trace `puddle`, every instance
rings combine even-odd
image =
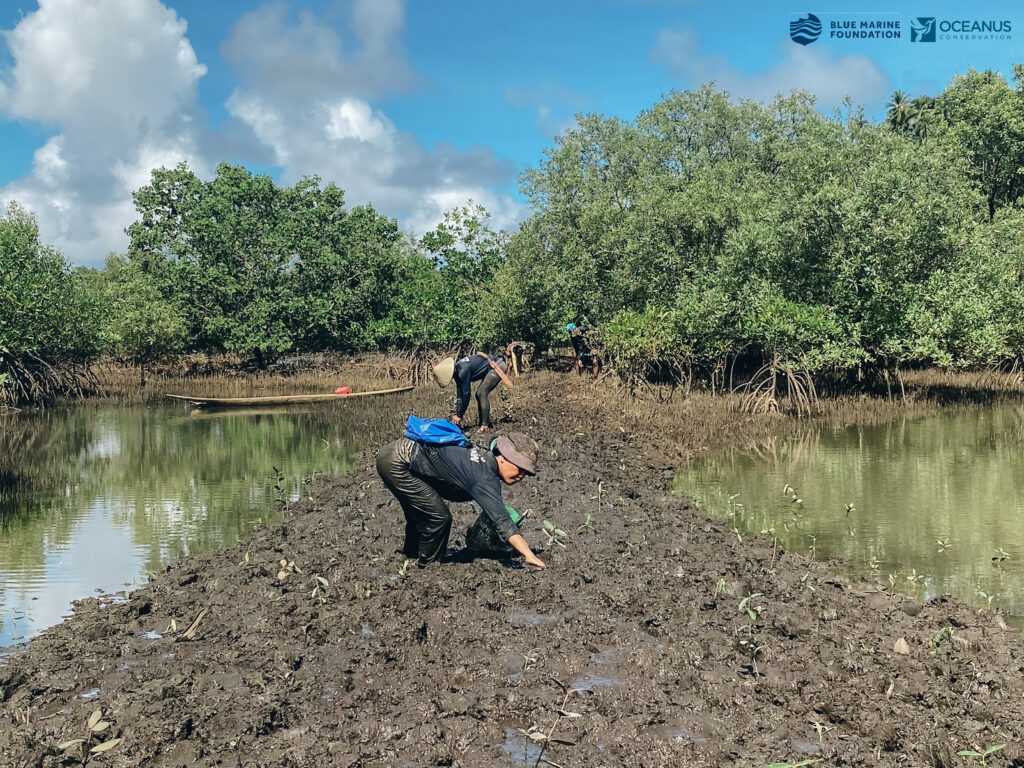
[[[594,653],[590,653],[589,658],[592,663],[599,665],[607,665],[615,663],[618,655],[617,650],[614,646],[608,646]]]
[[[695,733],[685,726],[678,724],[662,724],[645,729],[645,732],[663,740],[683,740],[700,744],[707,743],[708,739]]]
[[[162,638],[162,634],[155,631],[148,631],[140,634],[140,636],[144,638],[154,640]]]
[[[591,692],[596,688],[620,686],[624,681],[614,677],[585,674],[571,681],[570,688],[585,692]]]
[[[516,626],[535,626],[550,623],[557,621],[558,616],[533,613],[505,613],[505,620],[509,623]]]
[[[375,632],[371,629],[368,623],[364,622],[361,625],[361,633],[362,637],[366,638],[375,636]]]
[[[792,742],[793,749],[802,753],[812,753],[820,751],[826,746],[822,743],[803,740],[794,739]]]
[[[500,750],[505,753],[509,760],[516,764],[533,766],[540,760],[542,747],[539,743],[532,740],[515,728],[505,727],[505,741],[494,745]]]
[[[102,688],[96,687],[90,689],[86,691],[81,694],[81,698],[87,701],[93,701],[98,699]]]

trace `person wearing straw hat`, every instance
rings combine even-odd
[[[444,501],[475,501],[481,508],[491,528],[532,566],[543,569],[546,565],[533,553],[502,500],[502,485],[513,485],[526,476],[537,474],[538,444],[524,433],[501,434],[493,441],[491,450],[485,450],[473,443],[466,445],[447,444],[441,445],[413,441],[404,436],[382,447],[376,457],[376,468],[382,480],[400,503],[406,519],[404,543],[400,553],[417,560],[420,567],[442,559],[446,552],[453,517]]]
[[[457,387],[457,399],[455,413],[451,420],[460,427],[469,404],[472,382],[481,381],[476,393],[479,419],[479,431],[483,432],[493,426],[490,419],[490,393],[501,381],[510,387],[514,386],[507,374],[507,365],[503,357],[494,355],[473,354],[461,358],[457,361],[450,357],[444,359],[434,367],[435,378],[440,386],[445,387],[454,379]]]

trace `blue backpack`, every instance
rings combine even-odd
[[[430,445],[453,445],[464,446],[471,442],[454,423],[445,419],[422,419],[410,414],[407,421],[404,432],[405,437],[415,442]]]

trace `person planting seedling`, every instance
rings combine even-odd
[[[514,386],[507,374],[508,368],[505,359],[501,356],[477,354],[465,356],[456,361],[450,357],[444,359],[433,368],[435,378],[440,387],[445,387],[454,380],[457,388],[457,400],[455,412],[451,419],[454,424],[460,426],[468,408],[472,382],[481,381],[476,393],[479,421],[479,432],[484,432],[492,426],[490,418],[490,393],[498,384],[504,382],[510,389]]]
[[[444,501],[475,501],[482,509],[490,528],[531,566],[544,569],[545,564],[533,553],[502,499],[502,485],[513,485],[528,475],[536,475],[537,443],[525,434],[513,433],[498,436],[491,444],[491,450],[485,450],[471,442],[449,421],[438,419],[419,419],[410,415],[404,436],[380,448],[376,461],[377,472],[401,504],[406,520],[405,538],[401,553],[408,558],[416,558],[420,567],[441,559],[446,551],[453,517]]]

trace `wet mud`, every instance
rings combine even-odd
[[[373,450],[367,451],[354,475],[315,479],[284,517],[237,547],[185,560],[133,594],[80,601],[73,617],[8,655],[0,669],[0,765],[7,766],[340,766],[758,766],[814,760],[825,766],[961,766],[973,764],[958,751],[1008,744],[989,758],[989,765],[1024,765],[1024,655],[1019,637],[997,614],[975,611],[945,597],[923,604],[886,592],[877,582],[847,578],[837,562],[818,562],[733,533],[667,491],[668,448],[651,435],[628,434],[571,394],[583,384],[568,378],[520,396],[511,427],[528,431],[543,445],[541,475],[507,490],[507,500],[520,511],[531,510],[524,533],[550,567],[539,573],[505,561],[461,556],[421,570],[395,553],[402,531],[402,511],[373,472]],[[455,505],[454,551],[475,515],[470,505]],[[543,519],[566,531],[564,546],[546,542]],[[98,708],[108,726],[90,735],[87,720]],[[103,754],[83,751],[116,738],[121,740]]]

